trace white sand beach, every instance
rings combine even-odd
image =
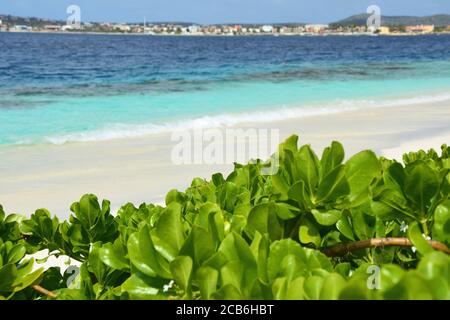
[[[161,134],[144,137],[88,143],[69,143],[62,145],[51,145],[4,147],[0,149],[0,202],[7,213],[21,213],[29,216],[37,208],[46,208],[59,217],[66,218],[70,213],[70,205],[86,193],[94,193],[101,199],[109,199],[114,210],[129,201],[137,205],[143,202],[163,203],[165,195],[169,190],[176,188],[182,190],[189,186],[194,177],[210,178],[214,172],[223,172],[225,176],[232,168],[232,164],[216,165],[174,165],[171,159],[171,152],[177,142],[171,141],[171,134]],[[400,160],[404,152],[433,148],[439,149],[441,144],[450,143],[450,101],[428,104],[404,106],[372,108],[326,115],[305,117],[275,122],[241,124],[238,128],[279,129],[281,141],[293,133],[299,135],[301,144],[309,143],[319,153],[334,140],[343,142],[347,157],[364,149],[371,149],[384,156]]]

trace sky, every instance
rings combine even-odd
[[[354,14],[364,13],[369,5],[379,5],[382,15],[406,15],[421,16],[442,13],[450,14],[450,0],[0,0],[0,14],[5,14],[67,20],[66,8],[73,3],[81,8],[81,18],[83,22],[142,22],[145,18],[149,21],[175,21],[192,22],[205,24],[220,23],[267,23],[286,22],[327,23],[336,21]]]

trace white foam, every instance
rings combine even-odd
[[[354,110],[371,108],[390,107],[441,102],[450,100],[450,93],[441,93],[443,94],[427,95],[394,99],[376,100],[337,100],[327,104],[315,105],[311,104],[307,106],[297,107],[282,107],[272,110],[257,111],[203,116],[199,118],[178,120],[159,124],[152,123],[146,124],[113,124],[101,129],[58,136],[50,136],[45,138],[45,142],[53,144],[60,145],[71,142],[90,142],[139,137],[147,135],[168,133],[186,130],[229,127],[247,123],[259,123],[279,121],[318,115],[332,114]]]

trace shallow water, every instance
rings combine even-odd
[[[368,107],[392,106],[445,100],[450,98],[450,36],[378,37],[353,36],[299,37],[173,37],[0,33],[0,145],[49,143],[60,144],[72,141],[92,141],[164,132],[177,128],[204,127],[235,124],[248,121],[264,121]]]

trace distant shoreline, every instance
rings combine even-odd
[[[329,33],[319,34],[315,33],[293,34],[240,34],[236,35],[230,34],[155,34],[133,33],[105,32],[75,32],[53,31],[0,31],[0,33],[27,34],[40,34],[85,35],[101,35],[124,36],[138,36],[161,37],[319,37],[340,36],[338,37],[347,36],[369,36],[394,37],[417,36],[427,36],[446,35],[450,35],[450,31],[444,32],[420,33],[395,33],[385,34],[361,33]]]

